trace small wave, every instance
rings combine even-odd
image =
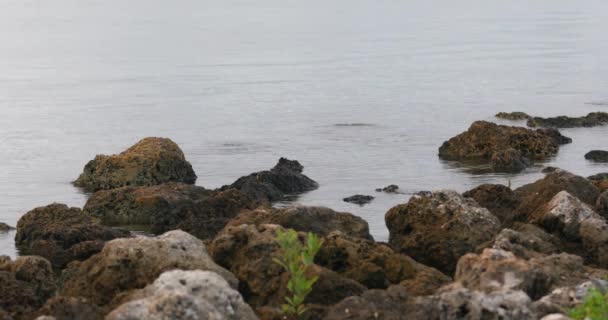
[[[608,106],[608,101],[593,101],[589,102],[587,102],[584,104],[595,106]]]
[[[372,127],[376,126],[375,124],[365,123],[338,123],[333,125],[333,126],[338,127]]]

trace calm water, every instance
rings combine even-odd
[[[540,166],[514,176],[473,173],[471,169],[439,161],[436,155],[441,142],[466,129],[473,120],[492,119],[495,112],[521,110],[536,115],[580,115],[599,110],[608,111],[608,1],[543,0],[535,1],[312,0],[304,1],[282,0],[161,1],[153,0],[58,0],[54,1],[0,0],[0,221],[15,225],[20,216],[33,207],[59,202],[81,207],[87,198],[69,184],[96,153],[117,153],[146,136],[167,136],[179,143],[199,176],[198,184],[212,189],[251,172],[272,167],[280,155],[298,159],[306,166],[305,172],[322,186],[296,200],[299,204],[327,206],[357,214],[367,219],[377,240],[388,238],[383,215],[393,205],[405,202],[409,196],[375,194],[374,188],[396,183],[406,192],[450,187],[462,191],[485,182],[513,183],[514,187],[541,177]],[[589,149],[608,148],[608,128],[564,130],[574,141],[549,163],[585,175],[608,170],[607,165],[592,165],[582,158]],[[341,198],[357,193],[376,195],[376,201],[364,207],[343,203]],[[0,254],[15,255],[12,233],[0,236]],[[335,126],[360,122],[364,126]]]

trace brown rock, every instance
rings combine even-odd
[[[71,261],[76,260],[83,260],[100,251],[106,241],[117,238],[130,236],[130,231],[113,228],[100,225],[96,219],[85,214],[78,208],[69,208],[63,204],[52,204],[45,207],[36,208],[22,216],[18,222],[15,240],[18,247],[23,253],[39,255],[49,259],[53,266],[61,268]]]
[[[97,156],[85,166],[84,171],[74,183],[77,186],[90,191],[107,190],[127,186],[148,186],[171,182],[181,182],[189,184],[194,184],[197,178],[190,163],[186,161],[183,153],[179,146],[169,139],[165,138],[145,138],[125,151],[117,155],[108,156],[102,155]]]
[[[455,270],[457,261],[464,254],[475,251],[476,247],[493,239],[500,229],[500,221],[486,209],[481,207],[472,199],[463,197],[455,191],[438,191],[433,193],[413,196],[408,203],[394,207],[387,212],[385,219],[390,233],[389,242],[396,251],[406,253],[417,261],[436,268],[450,276]]]
[[[487,209],[500,220],[503,226],[507,226],[511,225],[514,219],[513,212],[518,205],[520,201],[518,197],[509,187],[498,184],[483,184],[462,194],[464,195],[462,196],[474,199],[479,205]]]
[[[504,228],[496,237],[491,248],[500,249],[511,252],[519,258],[528,259],[561,252],[561,243],[557,237],[547,233],[542,229],[534,225],[528,224],[515,223],[512,229]]]
[[[86,299],[78,297],[69,297],[57,296],[48,300],[41,309],[35,313],[39,316],[50,316],[57,320],[100,320],[104,319],[104,311],[99,307],[93,304]]]

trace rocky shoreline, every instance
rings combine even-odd
[[[321,207],[272,208],[272,203],[287,196],[315,189],[319,184],[304,174],[304,168],[298,161],[281,158],[272,169],[250,174],[214,191],[194,185],[197,176],[178,145],[166,138],[146,138],[119,155],[97,157],[89,163],[74,184],[92,193],[82,209],[55,203],[29,211],[18,221],[15,241],[23,255],[13,260],[0,256],[0,319],[113,319],[286,319],[280,309],[287,291],[288,275],[274,260],[280,252],[276,230],[295,229],[303,239],[305,232],[315,233],[324,240],[308,274],[319,278],[305,301],[307,308],[301,319],[345,320],[350,319],[565,319],[569,309],[581,303],[585,294],[608,274],[608,172],[586,178],[558,169],[551,170],[542,179],[515,189],[502,185],[481,185],[462,194],[451,190],[422,191],[386,212],[385,219],[390,234],[388,243],[374,241],[366,221],[354,215]],[[518,171],[558,153],[559,145],[570,141],[554,129],[529,129],[476,121],[468,131],[445,142],[438,152],[441,158],[459,161],[475,159],[487,162],[496,171]],[[135,236],[122,227],[129,225],[145,226],[152,236]],[[392,185],[378,192],[397,193],[399,187]],[[513,118],[526,118],[518,113]]]

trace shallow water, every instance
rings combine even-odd
[[[226,184],[245,174],[272,167],[280,156],[298,159],[305,167],[305,173],[320,183],[321,187],[294,200],[304,205],[322,205],[360,215],[368,221],[376,240],[388,239],[383,216],[389,208],[408,199],[409,195],[391,195],[375,193],[373,189],[394,183],[407,193],[448,187],[463,191],[485,182],[523,184],[541,177],[539,166],[517,175],[476,174],[474,168],[439,161],[436,151],[443,141],[466,129],[473,120],[491,120],[498,111],[524,111],[537,116],[580,115],[608,109],[608,1],[487,1],[483,0],[443,1],[352,0],[318,1],[264,0],[179,1],[137,0],[58,0],[54,1],[0,0],[0,221],[15,225],[20,216],[31,208],[57,201],[81,207],[87,198],[69,184],[96,153],[117,153],[146,136],[166,136],[180,144],[199,176],[198,184],[210,188]],[[585,175],[608,170],[608,166],[589,163],[582,156],[591,149],[608,149],[608,128],[562,130],[575,142],[562,148],[558,156],[548,163]],[[362,207],[340,201],[356,192],[377,196],[373,203]],[[0,254],[16,255],[11,234],[0,234]]]

